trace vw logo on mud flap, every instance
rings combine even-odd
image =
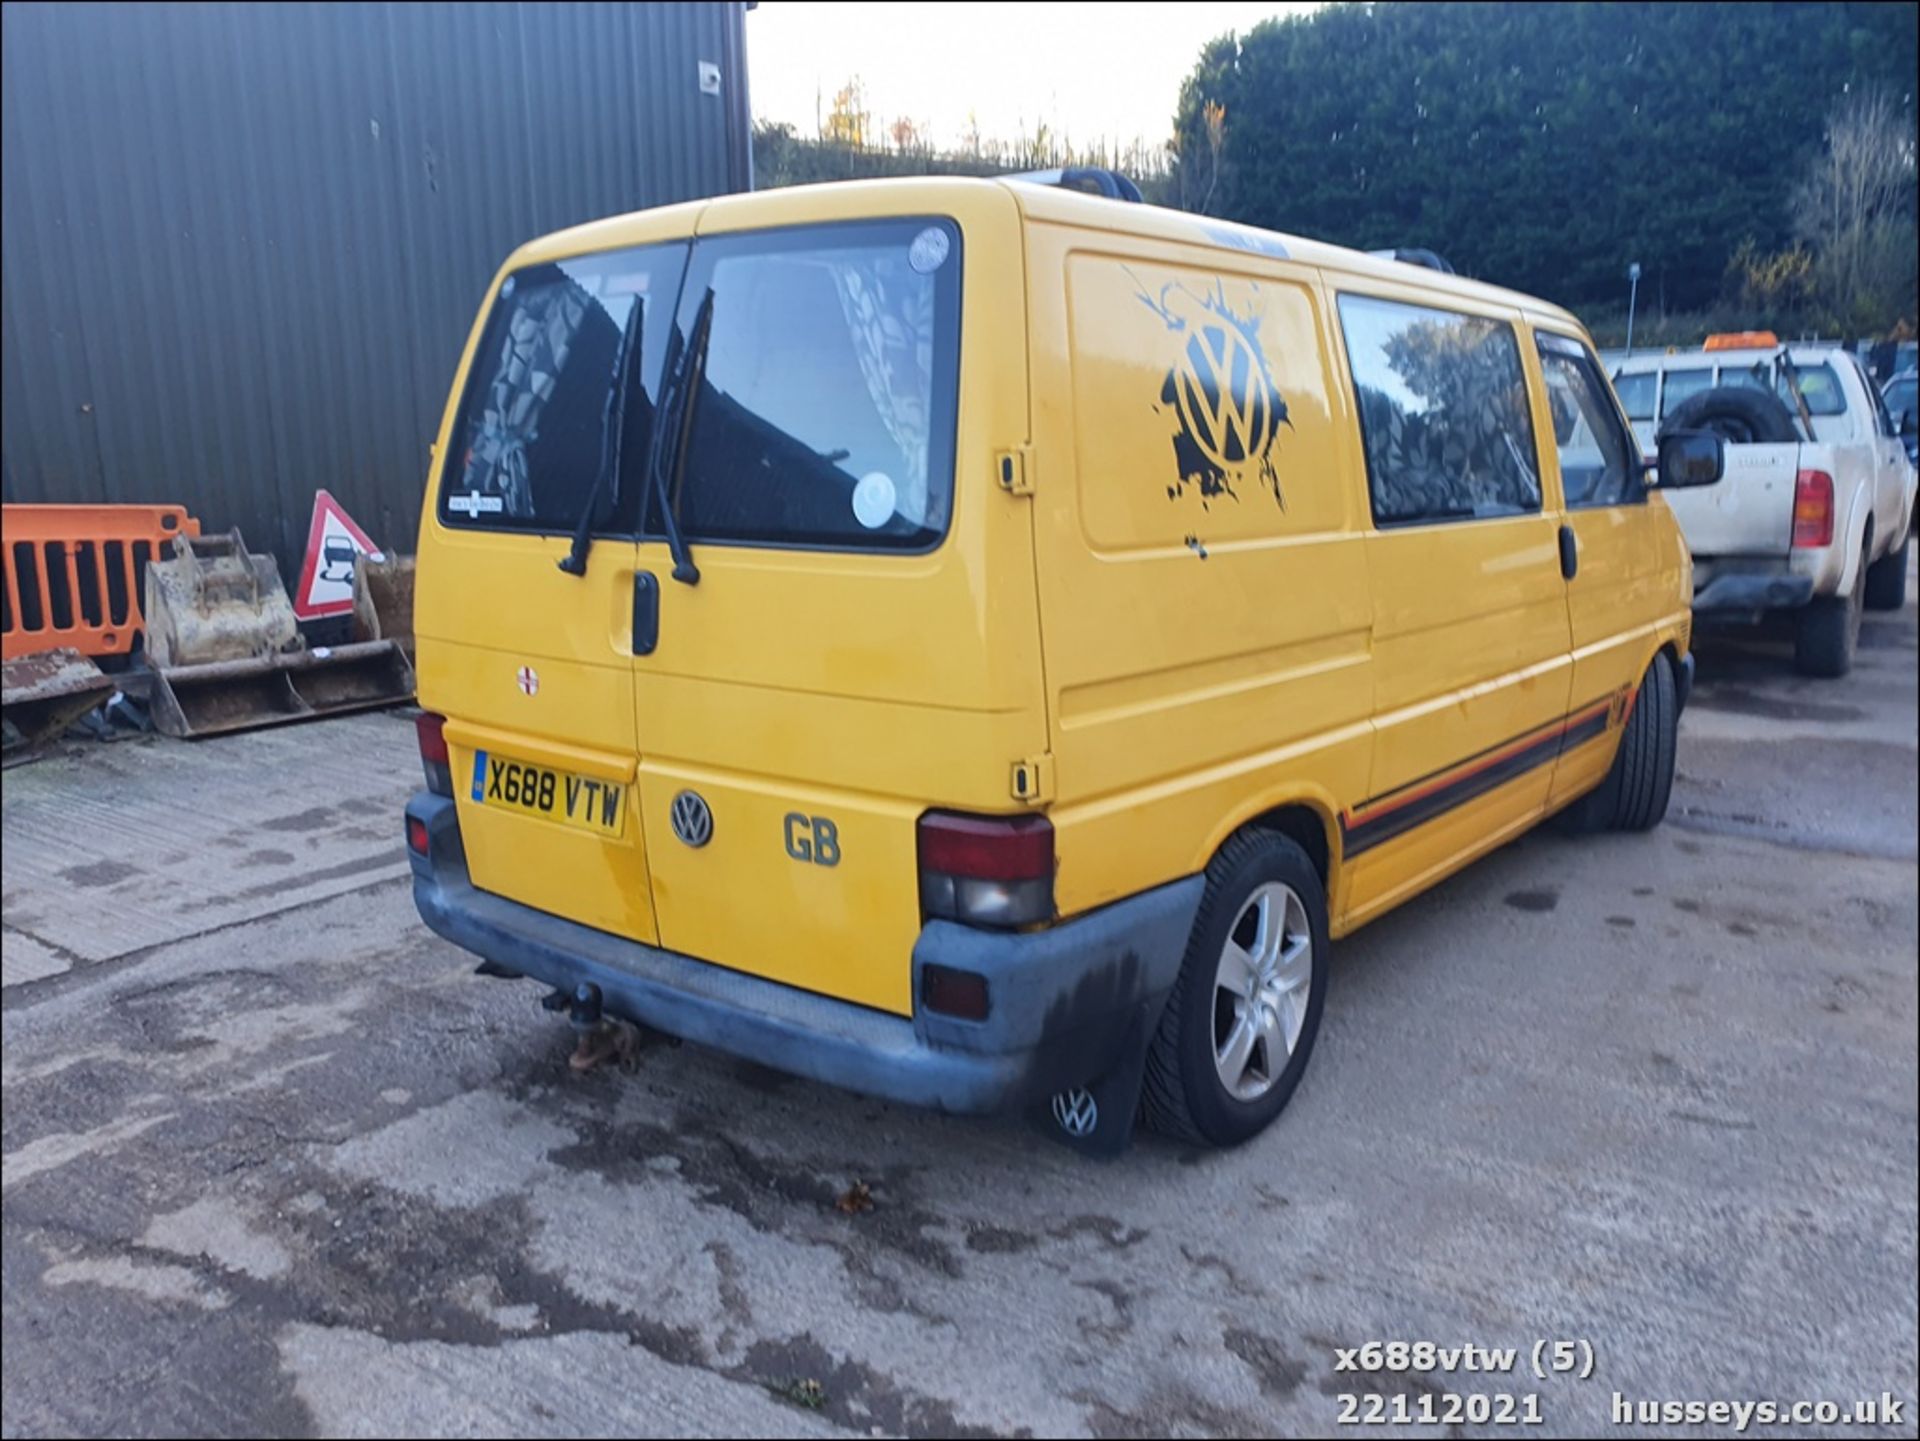
[[[670,811],[671,824],[676,837],[691,848],[700,848],[709,842],[713,832],[713,819],[708,805],[700,795],[690,790],[682,790],[672,801]]]
[[[1098,1124],[1098,1107],[1095,1099],[1089,1091],[1083,1088],[1075,1088],[1055,1093],[1052,1099],[1052,1111],[1057,1124],[1071,1136],[1083,1138],[1092,1134]]]

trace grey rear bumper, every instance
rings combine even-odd
[[[405,809],[428,827],[428,855],[410,851],[417,908],[432,931],[501,968],[569,992],[583,982],[599,988],[604,1011],[774,1069],[871,1095],[951,1112],[1002,1111],[1103,1076],[1119,1062],[1130,1035],[1148,1034],[1177,975],[1205,880],[1191,876],[1036,932],[989,932],[938,920],[925,923],[911,955],[916,1013],[909,1018],[822,996],[603,932],[477,889],[470,883],[453,800],[422,792]],[[991,1012],[982,1023],[927,1012],[918,1003],[921,969],[930,963],[977,972],[987,977]]]

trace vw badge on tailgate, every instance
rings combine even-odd
[[[710,840],[713,832],[713,819],[708,805],[700,795],[691,790],[681,790],[671,802],[670,817],[674,834],[684,843],[693,848],[703,847]]]

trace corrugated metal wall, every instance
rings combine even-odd
[[[182,501],[211,531],[241,524],[254,548],[274,550],[290,586],[297,575],[315,488],[329,488],[381,544],[411,551],[430,441],[479,298],[502,258],[523,239],[587,219],[749,186],[749,126],[741,4],[9,4],[0,90],[0,241],[4,248],[4,498],[15,501]],[[720,66],[720,95],[701,93],[699,62]]]

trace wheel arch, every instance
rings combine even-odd
[[[1851,591],[1860,570],[1871,562],[1870,552],[1874,531],[1874,497],[1871,485],[1865,480],[1858,480],[1851,490],[1845,514],[1844,557],[1836,594],[1844,597]]]
[[[1302,847],[1321,879],[1330,917],[1339,913],[1336,897],[1341,876],[1342,850],[1339,808],[1330,795],[1316,789],[1301,788],[1279,794],[1260,797],[1228,816],[1207,839],[1199,868],[1204,868],[1233,835],[1250,829],[1287,836]]]

